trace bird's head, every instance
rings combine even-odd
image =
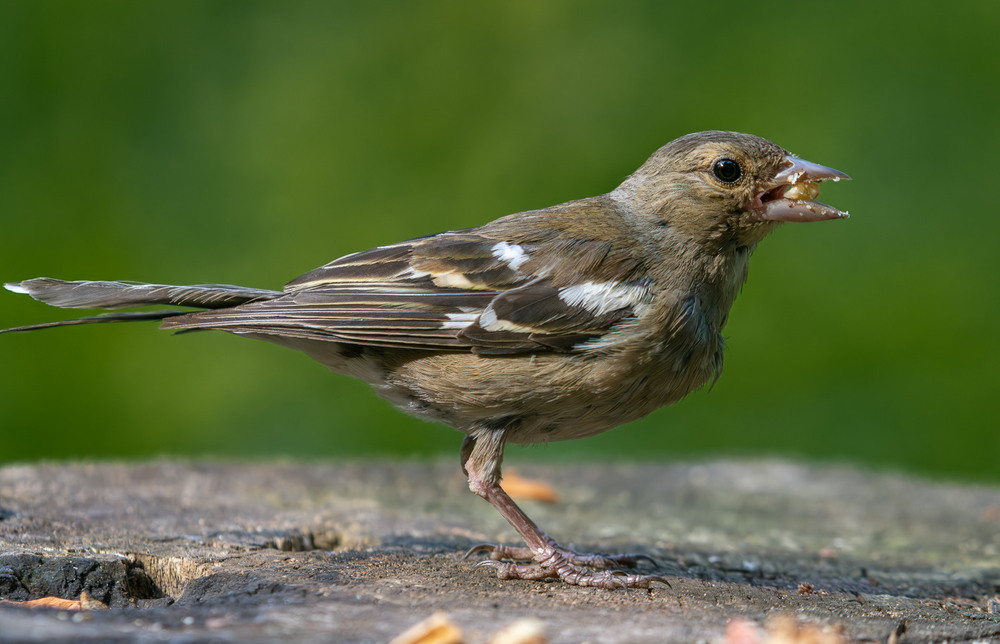
[[[849,176],[839,171],[800,159],[779,146],[763,138],[735,132],[710,131],[691,134],[674,140],[658,150],[612,194],[628,202],[631,210],[641,216],[654,218],[657,225],[666,226],[694,239],[712,243],[754,245],[781,222],[804,222],[846,218],[849,214],[817,201],[820,182],[846,180]]]

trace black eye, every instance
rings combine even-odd
[[[716,178],[725,183],[733,183],[739,180],[742,176],[743,170],[740,164],[735,160],[728,158],[723,158],[716,161],[712,167],[712,171]]]

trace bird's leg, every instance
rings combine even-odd
[[[650,559],[640,555],[611,556],[579,553],[561,546],[545,533],[521,510],[500,485],[500,470],[505,439],[502,431],[488,430],[467,437],[462,446],[463,468],[468,477],[470,489],[493,505],[522,538],[527,548],[516,548],[485,544],[474,547],[469,553],[486,550],[491,557],[476,566],[492,567],[500,578],[533,579],[555,578],[574,585],[610,588],[633,587],[647,587],[651,581],[667,582],[660,576],[628,574],[617,571],[592,571],[585,567],[604,568],[615,565],[634,566],[641,558]],[[522,564],[500,561],[505,558],[530,559],[535,563]]]

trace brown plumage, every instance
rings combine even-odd
[[[345,256],[292,281],[281,292],[216,285],[182,287],[114,282],[66,282],[42,277],[7,286],[59,307],[124,308],[158,303],[205,309],[123,313],[11,330],[20,330],[89,322],[163,318],[163,329],[216,329],[267,340],[302,351],[336,371],[359,377],[403,411],[450,424],[466,434],[461,457],[472,491],[494,504],[529,547],[482,546],[500,577],[557,578],[569,583],[607,587],[644,586],[658,577],[596,569],[636,564],[636,556],[585,555],[562,548],[537,528],[499,487],[504,444],[575,439],[597,434],[671,404],[718,376],[722,367],[722,331],[737,293],[746,278],[748,258],[758,242],[781,222],[844,218],[847,214],[813,200],[818,181],[848,179],[843,173],[803,161],[765,139],[732,132],[703,132],[682,137],[659,149],[614,191],[604,195],[505,217],[476,228],[439,234]]]

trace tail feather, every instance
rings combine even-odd
[[[61,308],[118,309],[139,307],[151,305],[167,305],[211,309],[226,308],[255,301],[271,299],[280,296],[282,292],[227,285],[203,285],[179,286],[113,281],[67,281],[50,278],[37,278],[4,285],[11,292],[26,294],[39,301]],[[183,314],[187,311],[169,310],[116,313],[106,315],[13,328],[1,331],[23,331],[80,324],[159,319]]]
[[[227,285],[203,285],[181,286],[115,281],[67,281],[42,277],[4,285],[8,290],[29,295],[35,299],[51,305],[64,308],[117,309],[159,304],[203,308],[224,308],[262,299],[272,299],[282,293],[275,291]]]
[[[66,326],[101,323],[125,322],[162,319],[187,313],[186,311],[174,310],[160,310],[162,311],[138,312],[129,312],[113,313],[96,316],[42,323],[4,329],[0,329],[0,333],[21,332]]]

